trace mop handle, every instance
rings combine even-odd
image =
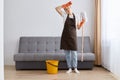
[[[82,25],[82,45],[81,56],[81,60],[83,63],[83,56],[84,44],[84,29]]]

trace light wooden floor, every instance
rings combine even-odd
[[[65,73],[67,71],[65,70],[59,70],[58,74],[47,74],[46,70],[20,70],[16,71],[14,66],[5,66],[5,80],[119,80],[115,78],[112,73],[108,71],[103,68],[99,67],[94,67],[93,70],[79,70],[80,72],[80,74],[79,74],[73,73],[75,72],[69,74]]]

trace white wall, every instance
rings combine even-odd
[[[4,46],[5,55],[4,53],[5,59],[5,65],[14,65],[13,56],[16,52],[17,54],[18,46],[18,41],[20,36],[61,36],[62,31],[63,27],[63,23],[62,19],[55,10],[55,7],[64,3],[68,1],[69,0],[5,0],[5,27],[4,31],[5,47]],[[74,12],[79,14],[82,11],[86,11],[88,18],[88,23],[84,26],[85,28],[85,35],[90,36],[91,38],[91,43],[93,47],[94,22],[94,18],[95,12],[94,10],[95,6],[94,0],[72,0],[73,4],[73,6],[72,8]],[[81,34],[81,30],[77,32],[78,36],[82,35]]]
[[[4,80],[4,71],[3,73],[4,69],[3,58],[3,6],[4,2],[3,4],[4,0],[0,0],[0,80]]]

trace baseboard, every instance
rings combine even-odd
[[[113,78],[114,77],[118,80],[120,80],[120,76],[116,75],[113,73],[112,74]]]

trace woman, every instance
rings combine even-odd
[[[64,28],[62,33],[61,42],[60,49],[63,49],[65,54],[68,67],[69,68],[67,72],[65,73],[70,73],[72,72],[72,68],[74,68],[74,70],[76,73],[80,73],[79,72],[77,68],[77,41],[76,28],[79,29],[80,29],[81,25],[80,27],[80,22],[77,22],[76,24],[76,18],[73,12],[72,11],[71,6],[69,6],[65,7],[65,3],[64,5],[59,6],[55,8],[58,13],[63,17],[64,21]],[[65,13],[61,10],[64,9]]]

